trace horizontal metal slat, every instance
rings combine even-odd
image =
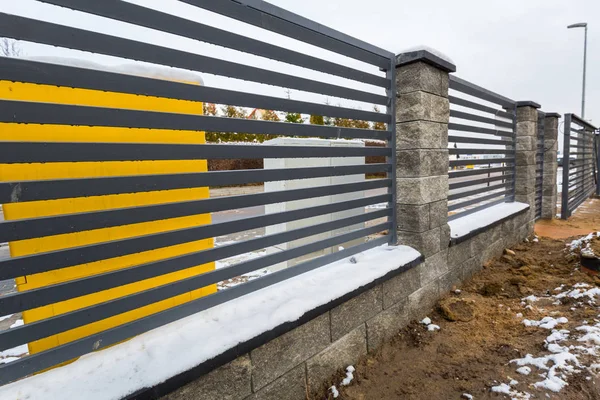
[[[0,279],[8,279],[73,266],[176,245],[276,224],[347,210],[390,200],[389,195],[383,195],[295,210],[250,217],[231,221],[145,235],[54,251],[12,258],[0,261]]]
[[[507,182],[491,186],[482,188],[475,189],[458,193],[453,193],[448,195],[448,201],[451,201],[479,194],[496,190],[503,188],[507,188],[512,187],[513,182],[512,180]]]
[[[450,117],[453,118],[465,119],[466,120],[484,123],[490,124],[494,125],[498,127],[503,127],[513,129],[513,123],[494,119],[477,115],[450,109]]]
[[[389,99],[385,96],[277,72],[228,61],[123,38],[3,13],[0,13],[0,36],[54,46],[79,50],[139,61],[186,69],[276,86],[383,105],[387,105]]]
[[[462,177],[471,176],[481,175],[491,173],[504,172],[511,171],[511,174],[506,175],[511,175],[514,170],[514,166],[507,166],[505,167],[501,167],[487,168],[467,170],[449,171],[449,178],[454,179]]]
[[[262,237],[248,241],[187,254],[147,263],[54,285],[48,286],[0,297],[0,309],[8,313],[14,313],[51,304],[156,277],[226,258],[295,240],[384,217],[391,215],[391,209],[384,209],[331,222]],[[205,273],[199,276],[203,277],[196,280],[199,285],[190,290],[198,289],[246,273],[275,264],[267,261],[256,268],[245,270],[238,270],[226,268]],[[317,244],[317,248],[304,254],[300,254],[278,261],[281,262],[328,247]],[[1,349],[9,345],[2,342]],[[164,298],[155,298],[154,301],[164,300]],[[20,340],[16,336],[14,340]]]
[[[451,130],[466,132],[477,133],[482,134],[486,134],[503,137],[514,137],[513,132],[492,129],[479,127],[468,125],[453,123],[448,123],[448,129]]]
[[[449,154],[453,155],[457,154],[461,155],[476,154],[513,154],[514,150],[499,149],[479,148],[467,148],[463,149],[449,148]]]
[[[338,138],[362,138],[388,140],[391,136],[391,132],[362,129],[333,127],[328,126],[266,121],[198,115],[168,113],[162,112],[119,109],[85,106],[0,100],[0,122],[8,122],[38,124],[95,126],[158,129],[193,131],[222,132],[241,132],[259,134]]]
[[[491,158],[487,159],[483,159],[463,160],[450,160],[448,164],[452,167],[455,166],[474,165],[491,164],[510,163],[514,163],[514,158]]]
[[[240,170],[173,174],[124,176],[97,178],[81,178],[53,180],[0,182],[0,203],[11,203],[79,197],[167,190],[263,182],[331,176],[337,176],[386,172],[392,171],[390,164],[366,164],[350,166],[316,167],[301,168]]]
[[[449,80],[449,88],[493,103],[498,104],[506,108],[512,109],[516,107],[516,102],[508,98],[483,88],[460,78],[454,75],[450,75]]]
[[[479,138],[471,137],[467,137],[452,135],[448,135],[448,143],[461,143],[482,144],[486,144],[504,146],[514,146],[514,142],[512,140],[490,139]]]
[[[0,76],[5,80],[59,86],[161,97],[167,98],[238,106],[300,113],[390,123],[392,117],[387,114],[341,107],[267,96],[224,89],[188,84],[158,79],[88,69],[13,58],[1,57],[0,62]]]
[[[164,325],[241,296],[339,260],[352,255],[389,242],[389,237],[385,236],[344,250],[308,261],[287,269],[273,273],[226,290],[222,291],[128,323],[51,349],[37,354],[28,356],[14,362],[0,366],[0,385],[11,382],[41,370],[88,353],[93,348],[97,350],[117,343],[129,338]]]
[[[65,142],[18,142],[0,141],[0,160],[1,164],[18,163],[84,162],[123,161],[186,160],[221,159],[289,158],[317,158],[383,156],[391,156],[391,149],[384,147],[347,147],[301,146],[252,145],[206,144],[160,144],[138,143],[95,143],[87,142],[83,143]]]
[[[480,179],[466,181],[458,182],[451,182],[449,185],[449,189],[452,190],[460,188],[483,184],[503,180],[512,180],[515,174],[509,174],[496,176]]]
[[[476,110],[485,112],[508,119],[514,119],[514,115],[505,111],[486,106],[482,104],[474,102],[455,96],[449,95],[448,98],[451,104],[474,109]]]
[[[394,54],[365,42],[352,37],[263,1],[241,2],[234,1],[218,2],[211,0],[181,0],[185,3],[205,9],[264,29],[350,57],[383,68],[389,68],[391,60]]]
[[[267,43],[248,37],[162,12],[141,6],[117,0],[104,0],[100,2],[93,0],[42,0],[43,2],[65,7],[76,10],[165,32],[260,56],[318,71],[390,89],[390,81],[382,77],[295,51]]]
[[[280,202],[297,200],[390,187],[392,180],[384,179],[367,180],[369,181],[335,185],[319,186],[301,189],[295,189],[244,195],[202,199],[198,200],[142,206],[44,217],[4,221],[0,222],[0,242],[28,239],[125,225],[146,222],[175,218],[234,209],[274,204]]]
[[[448,210],[453,211],[465,207],[485,201],[498,197],[507,195],[507,194],[511,193],[511,189],[503,191],[484,196],[478,198],[465,201],[460,203],[454,204],[448,206]]]

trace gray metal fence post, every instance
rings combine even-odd
[[[561,219],[566,219],[570,216],[568,206],[569,195],[568,197],[569,186],[570,154],[570,138],[572,114],[565,114],[564,132],[563,139],[564,139],[563,146],[563,152],[562,171],[563,177],[562,184],[561,207]]]

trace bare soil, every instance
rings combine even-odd
[[[421,324],[414,321],[381,349],[355,366],[354,380],[350,386],[340,387],[342,372],[331,381],[341,391],[338,400],[405,399],[461,399],[466,392],[476,399],[502,399],[510,396],[491,392],[491,387],[515,379],[519,382],[514,389],[531,394],[532,398],[540,398],[575,400],[584,399],[600,399],[600,379],[587,370],[569,377],[567,387],[558,393],[532,387],[533,383],[541,381],[538,371],[532,366],[532,373],[527,376],[516,373],[516,367],[509,361],[530,354],[536,356],[550,354],[544,347],[544,340],[552,331],[523,325],[523,318],[539,320],[548,315],[566,316],[570,322],[559,328],[573,330],[586,319],[595,320],[600,312],[599,306],[580,303],[575,309],[572,299],[566,298],[557,305],[552,297],[543,298],[562,285],[569,287],[578,283],[589,283],[591,287],[600,286],[600,279],[579,271],[578,257],[565,250],[566,244],[577,237],[566,239],[539,238],[539,242],[531,241],[513,247],[514,255],[506,254],[487,263],[483,270],[463,285],[440,300],[439,306],[428,315],[434,323],[441,327],[440,331],[430,332]],[[525,303],[522,299],[532,294],[541,297],[534,305]],[[318,399],[333,398],[332,393],[323,394]],[[454,318],[448,316],[448,310],[456,314]],[[591,231],[588,225],[586,234]]]

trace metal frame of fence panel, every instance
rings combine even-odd
[[[597,135],[598,128],[574,114],[565,114],[565,119],[563,139],[563,176],[561,202],[561,218],[566,219],[570,217],[575,209],[581,205],[588,197],[598,191],[598,165]]]
[[[260,0],[181,0],[187,4],[315,46],[370,65],[371,70],[349,67],[314,54],[309,55],[145,7],[116,0],[40,0],[45,3],[204,42],[334,76],[375,87],[371,90],[306,78],[152,44],[8,14],[0,12],[0,36],[9,38],[234,78],[316,94],[386,106],[384,113],[232,90],[23,59],[0,58],[0,81],[5,81],[238,106],[383,123],[385,130],[265,121],[169,112],[145,111],[104,106],[90,106],[0,99],[0,123],[136,128],[198,132],[240,132],[264,135],[345,139],[383,140],[385,147],[338,147],[213,144],[163,144],[159,143],[3,141],[0,147],[0,165],[106,162],[206,160],[212,159],[385,157],[385,163],[272,169],[106,176],[0,182],[0,203],[7,204],[242,184],[383,173],[384,178],[295,189],[37,217],[0,222],[0,242],[24,240],[286,202],[376,190],[382,193],[295,209],[39,253],[0,260],[0,279],[16,278],[290,222],[357,209],[360,213],[172,257],[96,274],[0,297],[0,315],[30,310],[258,250],[326,233],[331,236],[194,276],[0,332],[0,351],[64,332],[261,269],[361,239],[362,243],[300,262],[291,267],[121,325],[61,345],[0,366],[0,386],[252,292],[382,244],[396,244],[395,97],[395,55]],[[501,131],[503,143],[514,142],[514,133]],[[504,183],[490,178],[498,188],[510,185],[509,176]]]
[[[536,175],[535,188],[535,220],[540,219],[542,215],[543,189],[543,175],[544,163],[545,145],[544,141],[545,121],[545,113],[541,112],[538,112],[538,129],[536,141]]]
[[[448,208],[450,221],[505,201],[514,201],[515,185],[516,131],[516,102],[503,96],[451,75],[449,86],[451,90],[450,96],[449,151],[450,156]]]

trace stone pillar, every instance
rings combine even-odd
[[[527,215],[527,221],[530,226],[528,233],[532,233],[535,216],[535,199],[536,165],[537,131],[538,114],[537,110],[541,105],[531,101],[522,101],[517,103],[516,155],[516,174],[515,201],[530,204],[530,209]]]
[[[399,54],[396,59],[396,86],[397,90],[396,109],[396,138],[397,222],[398,242],[415,248],[428,258],[448,247],[449,235],[447,219],[448,167],[448,125],[449,119],[448,74],[456,70],[455,66],[425,50]]]
[[[454,65],[424,50],[399,54],[396,59],[396,86],[397,90],[396,109],[396,166],[397,198],[396,202],[398,243],[410,246],[422,253],[427,260],[417,267],[422,288],[409,297],[410,314],[415,317],[431,307],[439,295],[459,279],[448,268],[447,258],[450,235],[447,200],[448,192],[448,138],[449,104],[448,95],[449,73],[456,70]]]
[[[543,168],[542,211],[542,219],[554,219],[557,212],[557,172],[558,164],[557,160],[558,140],[558,126],[561,115],[557,113],[546,113],[544,121],[544,153]]]

